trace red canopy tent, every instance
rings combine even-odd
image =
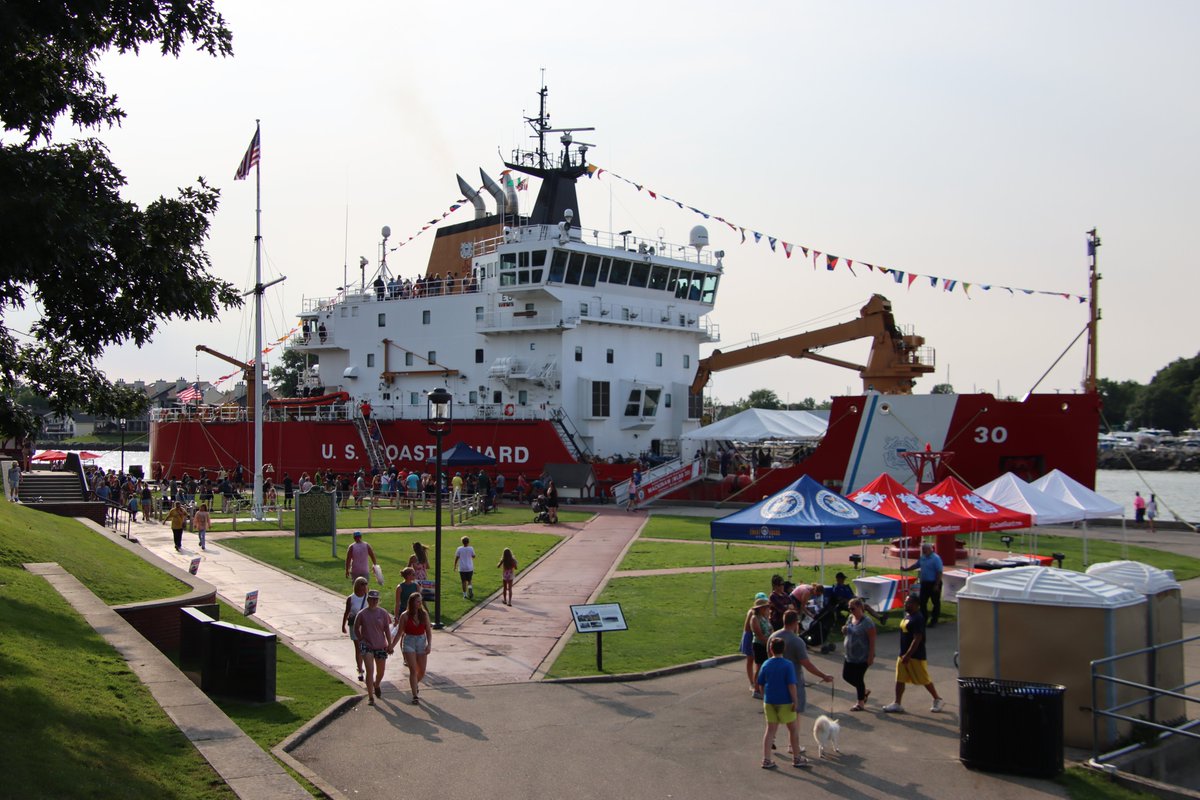
[[[1030,527],[1032,523],[1031,515],[995,504],[975,494],[973,490],[953,477],[948,477],[921,495],[922,499],[937,508],[976,520],[976,531],[994,531]]]
[[[32,461],[63,461],[67,458],[67,454],[65,452],[57,450],[46,450],[32,457]]]
[[[96,454],[86,450],[79,453],[79,456],[82,461],[89,461],[98,459],[101,457],[100,454]]]
[[[972,532],[976,527],[973,519],[925,502],[922,498],[885,472],[875,480],[851,494],[849,498],[860,505],[901,521],[906,537],[954,535]],[[908,543],[902,540],[898,543],[902,557],[907,555]]]

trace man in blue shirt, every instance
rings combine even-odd
[[[902,569],[906,571],[919,570],[919,601],[921,614],[928,622],[926,627],[930,628],[935,627],[940,616],[940,603],[943,579],[943,563],[940,557],[935,553],[932,545],[924,542],[921,546],[921,555],[913,565]],[[928,609],[931,603],[933,609]]]

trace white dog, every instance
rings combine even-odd
[[[838,738],[840,730],[840,726],[837,720],[829,716],[822,714],[815,720],[813,728],[813,735],[818,747],[818,758],[824,758],[824,751],[830,748],[840,755],[841,751],[838,746]]]

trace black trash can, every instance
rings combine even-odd
[[[1039,777],[1053,777],[1063,771],[1063,710],[1065,687],[1059,685],[969,677],[959,679],[960,723],[960,759],[965,766],[983,770]]]

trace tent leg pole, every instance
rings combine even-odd
[[[789,542],[789,546],[787,558],[787,580],[791,582],[793,574],[793,565],[795,558],[794,554],[795,552],[795,542]]]
[[[822,584],[825,585],[825,542],[822,540],[820,556],[820,579]]]
[[[1082,521],[1083,545],[1083,565],[1085,570],[1089,563],[1088,556],[1088,531],[1087,522],[1086,519]]]
[[[1122,513],[1122,523],[1121,527],[1122,533],[1122,557],[1128,560],[1127,530],[1126,532],[1126,518],[1124,513]]]

